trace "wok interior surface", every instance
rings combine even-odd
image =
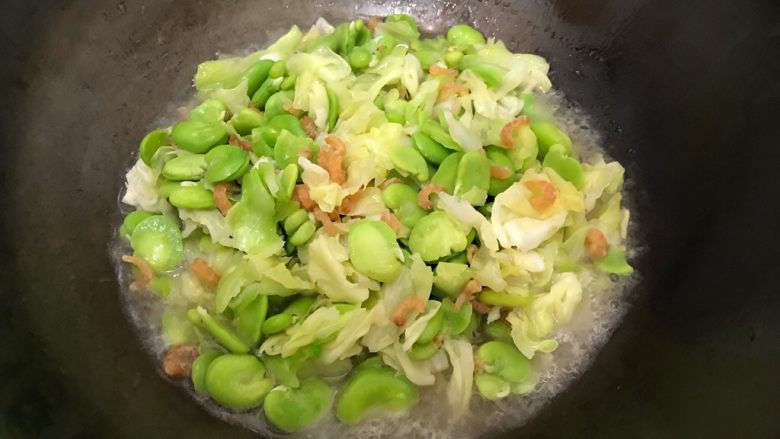
[[[780,190],[774,172],[780,160],[776,108],[780,100],[779,7],[771,2],[654,2],[641,0],[361,2],[258,1],[188,2],[127,0],[118,2],[6,2],[0,21],[0,50],[6,63],[0,73],[2,210],[0,310],[0,437],[254,437],[251,433],[207,415],[185,392],[161,378],[123,314],[108,250],[117,220],[117,196],[141,136],[192,94],[191,79],[197,64],[219,52],[235,52],[264,45],[294,23],[307,28],[319,15],[336,22],[362,16],[410,13],[427,32],[439,32],[460,21],[505,41],[511,50],[538,52],[550,61],[554,86],[592,116],[593,127],[601,131],[607,151],[627,167],[642,251],[634,264],[642,274],[630,311],[588,370],[530,422],[506,437],[770,437],[780,435],[780,374],[780,300],[775,283],[780,237],[776,229]]]

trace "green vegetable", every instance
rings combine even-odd
[[[548,151],[545,155],[542,167],[548,167],[556,171],[556,173],[564,179],[570,182],[578,189],[582,189],[585,182],[583,169],[579,161],[571,157],[565,156],[565,147],[560,144],[555,144],[550,146]]]
[[[386,224],[380,221],[362,220],[352,226],[348,236],[349,258],[356,270],[378,281],[387,282],[391,281],[397,277],[403,265],[399,259],[400,251],[394,231]]]
[[[205,156],[205,160],[207,164],[207,169],[204,176],[205,180],[211,183],[216,183],[224,181],[230,181],[238,179],[245,173],[249,166],[249,156],[247,152],[238,147],[230,145],[223,145],[212,148]]]
[[[434,338],[438,336],[442,329],[444,325],[444,320],[445,318],[444,313],[440,308],[428,322],[425,328],[415,343],[422,344],[426,344],[432,342]]]
[[[328,132],[332,132],[336,125],[339,116],[340,110],[340,106],[338,98],[334,92],[330,89],[327,89],[328,109],[327,126]]]
[[[428,171],[428,167],[424,158],[418,151],[412,148],[398,146],[390,150],[390,159],[395,167],[402,172],[410,174],[414,176],[421,181],[425,181],[429,178]]]
[[[252,97],[261,85],[268,77],[270,70],[275,63],[274,61],[268,60],[260,60],[251,66],[243,73],[243,77],[247,80],[247,93],[249,97]]]
[[[456,336],[464,332],[470,324],[473,319],[473,313],[472,306],[469,302],[462,306],[459,310],[455,310],[452,300],[448,299],[443,299],[441,308],[444,315],[445,322],[442,334]]]
[[[450,44],[461,46],[476,44],[485,44],[485,39],[481,33],[472,27],[465,24],[459,24],[451,27],[447,32],[447,39]]]
[[[261,340],[262,328],[265,321],[268,310],[268,296],[260,294],[256,298],[235,311],[234,324],[241,338],[250,342],[250,344],[255,345]]]
[[[503,342],[508,343],[513,343],[510,331],[510,328],[504,321],[498,320],[485,325],[485,332],[488,336],[494,340]]]
[[[181,122],[174,126],[171,133],[171,137],[174,143],[183,149],[191,152],[201,154],[206,152],[214,146],[225,143],[228,137],[225,129],[221,124],[192,120]]]
[[[490,184],[490,162],[486,156],[479,152],[468,152],[463,155],[458,165],[458,168],[454,186],[454,194],[475,206],[480,206],[485,204],[487,197]]]
[[[467,264],[465,263],[439,262],[435,270],[435,274],[433,282],[437,290],[451,297],[456,297],[463,289],[468,282],[472,278],[472,274]]]
[[[624,248],[612,247],[609,248],[605,257],[596,262],[596,266],[601,270],[607,273],[622,275],[633,273],[633,268],[628,263],[626,259],[626,253]]]
[[[193,121],[197,121],[207,123],[216,123],[224,121],[228,112],[226,105],[221,100],[215,99],[207,99],[192,110],[190,114],[190,119]]]
[[[539,148],[539,156],[544,157],[552,145],[558,144],[564,147],[564,155],[570,155],[572,151],[572,142],[568,135],[562,131],[553,124],[548,122],[532,122],[530,126],[537,139]]]
[[[145,260],[154,269],[159,272],[169,271],[179,265],[184,255],[184,247],[181,232],[175,222],[165,215],[154,215],[143,220],[138,223],[131,234],[130,243],[135,255]]]
[[[343,423],[354,424],[368,417],[382,413],[391,412],[405,411],[416,405],[419,399],[417,388],[403,376],[398,376],[393,370],[382,367],[365,367],[355,373],[345,386],[337,404],[337,416]]]
[[[270,97],[274,94],[279,91],[279,87],[277,86],[274,78],[270,77],[266,79],[252,96],[251,101],[254,105],[261,109],[265,108],[267,102]]]
[[[412,137],[415,147],[426,160],[434,164],[440,164],[448,157],[452,154],[452,151],[444,147],[422,131],[415,132]]]
[[[169,200],[172,205],[179,208],[196,209],[210,209],[215,207],[213,192],[200,186],[180,186],[171,191],[169,196]]]
[[[162,170],[162,174],[166,179],[177,181],[189,180],[196,181],[201,179],[205,174],[207,163],[205,155],[201,154],[185,154],[174,158],[166,162]]]
[[[530,361],[525,357],[512,345],[498,341],[491,341],[480,346],[477,355],[485,371],[500,377],[511,383],[520,383],[528,379],[531,369]]]
[[[265,114],[267,118],[271,119],[277,116],[290,113],[287,110],[292,103],[294,96],[294,91],[290,90],[284,90],[275,93],[269,97],[265,104]]]
[[[232,118],[230,122],[234,129],[242,136],[249,134],[254,128],[258,128],[266,123],[266,119],[263,114],[253,109],[247,108],[243,108]]]
[[[281,313],[266,319],[262,326],[262,333],[266,335],[271,335],[279,333],[283,331],[289,327],[293,324],[293,316],[287,313]]]
[[[409,352],[409,356],[412,360],[419,361],[423,361],[427,360],[431,358],[439,351],[439,347],[434,343],[430,342],[426,343],[421,343],[417,342],[419,343],[415,343]]]
[[[464,155],[463,153],[453,153],[443,160],[438,169],[432,178],[430,183],[439,185],[445,188],[448,193],[453,193],[460,163],[460,162]]]
[[[479,300],[485,304],[504,307],[517,307],[529,304],[532,299],[532,297],[528,295],[523,296],[523,295],[512,294],[504,292],[496,292],[485,288],[479,295]]]
[[[161,147],[168,144],[169,135],[167,130],[161,129],[150,131],[142,140],[139,146],[139,156],[148,166],[152,166],[152,158],[159,149]]]
[[[412,252],[420,254],[423,260],[427,262],[436,260],[464,250],[468,243],[466,239],[466,235],[450,218],[446,213],[440,211],[436,211],[427,215],[418,221],[412,230],[409,238],[408,247]]]
[[[259,406],[273,387],[273,381],[265,377],[265,369],[261,362],[254,356],[246,354],[225,354],[213,360],[206,371],[205,386],[207,393],[219,404],[234,410],[244,410]]]
[[[135,211],[130,213],[125,217],[121,226],[119,230],[120,235],[125,238],[129,240],[133,232],[139,223],[144,220],[154,215],[153,213],[142,211]]]
[[[333,404],[334,390],[324,382],[317,379],[307,379],[302,381],[299,388],[295,389],[283,386],[275,388],[266,396],[264,404],[264,411],[267,419],[275,426],[288,433],[296,432],[306,429],[320,420]]]
[[[192,364],[191,375],[191,379],[194,388],[197,393],[202,394],[206,393],[206,373],[210,364],[222,354],[217,351],[206,351],[208,352],[201,353]]]
[[[192,323],[208,332],[215,340],[230,351],[236,353],[249,353],[250,347],[230,326],[211,315],[203,307],[199,307],[188,311],[188,317]]]

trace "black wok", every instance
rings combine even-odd
[[[37,1],[5,0],[0,17],[1,200],[0,261],[0,438],[166,438],[251,437],[250,433],[206,415],[184,392],[161,379],[122,311],[108,251],[123,174],[140,138],[153,123],[191,93],[189,86],[196,64],[220,51],[242,50],[249,44],[262,45],[293,23],[308,26],[319,15],[335,21],[402,11],[416,16],[426,30],[436,32],[462,20],[505,40],[513,50],[537,51],[551,61],[553,83],[593,117],[611,155],[627,166],[644,251],[635,263],[643,277],[632,295],[633,307],[589,369],[530,422],[512,434],[518,437],[780,437],[780,292],[778,288],[780,189],[777,174],[780,156],[777,103],[780,97],[780,27],[778,2],[605,0],[416,2],[230,1],[213,2],[120,0],[113,2]]]

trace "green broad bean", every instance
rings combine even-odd
[[[208,352],[201,353],[195,360],[192,365],[191,374],[191,380],[195,391],[199,394],[206,394],[206,373],[209,366],[214,360],[223,353],[216,351],[206,351]]]
[[[159,272],[169,271],[179,265],[183,258],[184,254],[183,238],[178,226],[171,218],[161,215],[154,215],[143,220],[138,223],[131,234],[130,243],[135,255],[143,259]]]
[[[510,171],[514,171],[514,167],[505,150],[494,146],[490,146],[486,148],[486,154],[492,166],[504,167]],[[515,182],[515,176],[513,172],[511,176],[501,179],[491,176],[488,192],[488,195],[495,196],[504,191]]]
[[[228,136],[227,132],[223,126],[218,123],[212,123],[194,120],[187,120],[179,123],[173,127],[171,135],[173,142],[183,149],[198,154],[205,153],[212,147],[217,145],[226,143]]]
[[[466,252],[465,251],[456,254],[444,259],[444,260],[440,262],[444,262],[456,264],[468,264],[468,257]]]
[[[483,319],[484,318],[480,315],[472,312],[472,316],[468,324],[462,333],[465,338],[472,340],[476,337],[477,330],[480,326]]]
[[[464,24],[459,24],[451,27],[447,33],[447,40],[450,44],[459,46],[462,45],[485,44],[485,38],[479,31],[468,25]]]
[[[142,221],[154,215],[154,214],[149,212],[143,211],[135,211],[130,213],[125,217],[119,230],[120,235],[124,238],[129,240],[133,232],[138,224]]]
[[[294,96],[294,90],[282,90],[271,95],[268,99],[265,105],[265,115],[269,120],[279,115],[290,114],[287,110],[292,103]]]
[[[298,137],[286,130],[282,130],[279,135],[276,141],[273,152],[273,156],[276,162],[276,167],[285,167],[291,164],[297,164],[302,151],[307,150],[311,153],[312,161],[316,162],[319,151],[319,149],[312,139],[308,138]]]
[[[350,53],[348,57],[348,61],[353,70],[359,70],[368,67],[372,59],[372,54],[368,49],[361,47],[357,47]]]
[[[421,181],[425,181],[429,179],[428,167],[424,157],[416,149],[402,146],[395,146],[390,151],[390,158],[395,168],[403,173],[407,173],[412,175]]]
[[[213,192],[201,186],[181,186],[171,191],[169,198],[169,202],[174,206],[178,208],[197,209],[210,209],[215,207]]]
[[[308,221],[304,223],[289,237],[288,242],[292,245],[296,247],[306,244],[313,236],[316,230],[316,226],[313,221]]]
[[[457,68],[458,65],[464,54],[461,50],[453,50],[452,51],[448,51],[444,54],[443,58],[446,65],[451,68]]]
[[[365,23],[361,18],[352,22],[352,26],[355,31],[355,46],[361,46],[369,42],[371,38],[371,34],[370,30],[366,27]]]
[[[537,158],[539,154],[539,148],[536,136],[528,124],[515,128],[513,135],[513,140],[515,147],[506,151],[515,171],[526,171],[535,166]]]
[[[410,359],[417,361],[423,361],[427,360],[431,358],[438,352],[440,347],[435,344],[431,342],[425,343],[420,343],[418,342],[413,345],[408,354]]]
[[[425,328],[421,334],[418,338],[415,343],[424,344],[431,343],[440,333],[444,325],[444,313],[440,308],[435,315],[429,320]]]
[[[276,129],[280,132],[286,130],[298,137],[307,138],[308,136],[301,123],[298,118],[288,113],[286,113],[274,117],[268,121],[268,126]],[[275,139],[271,144],[275,144]]]
[[[204,176],[207,166],[206,156],[202,154],[187,154],[185,153],[166,162],[162,169],[162,174],[166,179],[176,181],[195,181],[199,180]]]
[[[401,183],[394,183],[385,188],[382,194],[383,203],[389,208],[394,210],[399,208],[406,203],[417,203],[418,191],[411,186]]]
[[[277,199],[285,201],[290,200],[294,191],[294,189],[299,177],[299,167],[295,164],[290,163],[286,166],[279,175],[279,189],[276,195]]]
[[[290,74],[292,75],[286,77],[281,83],[280,85],[280,89],[284,91],[292,91],[294,88],[297,81],[297,74]]]
[[[395,233],[385,222],[369,220],[361,220],[351,227],[348,237],[348,246],[350,260],[356,270],[375,280],[382,282],[388,282],[393,280],[400,274],[403,264],[397,257],[400,251]]]
[[[545,156],[552,145],[559,144],[565,148],[565,155],[571,155],[572,151],[572,142],[569,136],[553,124],[548,122],[532,122],[529,127],[534,133],[538,142],[539,156],[541,157]]]
[[[483,367],[485,372],[498,376],[511,383],[521,383],[529,378],[531,371],[531,365],[529,360],[524,356],[512,345],[499,341],[489,341],[482,345],[477,352],[477,356]]]
[[[365,369],[372,368],[384,368],[385,364],[380,356],[373,356],[364,360],[359,364],[355,368],[355,373]]]
[[[206,371],[205,384],[207,393],[219,404],[235,410],[244,410],[259,406],[273,387],[273,381],[265,377],[265,367],[255,356],[246,354],[224,354],[213,360]]]
[[[446,213],[439,211],[435,211],[418,220],[410,234],[408,245],[409,249],[415,253],[419,253],[423,260],[427,262],[431,262],[458,252],[465,250],[468,243],[466,237],[466,233],[457,225],[452,220]]]
[[[458,310],[455,310],[453,301],[448,298],[443,299],[441,308],[444,314],[445,322],[442,334],[445,335],[457,336],[466,331],[473,319],[473,308],[470,302],[465,304]]]
[[[434,271],[434,277],[433,284],[437,290],[450,297],[456,297],[463,289],[468,282],[472,277],[471,271],[466,263],[439,262]]]
[[[417,387],[404,377],[397,375],[394,370],[384,367],[366,367],[357,371],[346,384],[337,403],[337,416],[343,423],[354,424],[368,417],[385,412],[391,412],[406,411],[418,403],[419,397]]]
[[[286,66],[284,60],[275,61],[269,71],[269,78],[273,79],[283,77],[286,73]]]
[[[307,221],[309,220],[308,212],[300,207],[299,209],[292,214],[287,217],[284,221],[283,227],[286,234],[291,235]]]
[[[294,300],[285,308],[284,312],[291,315],[295,317],[295,321],[297,321],[304,316],[308,314],[311,308],[316,301],[316,296],[308,295],[299,297]]]
[[[265,416],[273,425],[286,432],[291,433],[303,430],[318,422],[332,407],[335,393],[333,389],[322,380],[311,378],[302,381],[299,388],[295,389],[283,386],[274,388],[265,398],[264,407]]]
[[[619,247],[610,247],[607,252],[606,256],[596,262],[596,267],[600,270],[607,273],[621,275],[627,275],[633,273],[633,268],[627,261],[625,248]]]
[[[481,79],[485,82],[488,87],[493,88],[497,88],[501,86],[505,70],[498,66],[486,62],[476,55],[467,54],[462,57],[458,65],[459,70],[470,70]]]
[[[270,70],[276,62],[270,60],[260,60],[250,66],[241,76],[247,81],[247,95],[251,98],[267,78],[268,78]]]
[[[265,335],[273,335],[281,332],[293,325],[293,319],[292,315],[285,313],[281,313],[267,318],[264,322],[262,326],[262,333]]]
[[[402,224],[409,228],[413,228],[419,220],[426,216],[428,212],[420,207],[415,200],[415,202],[405,202],[396,210],[394,212],[396,216]]]
[[[437,165],[442,163],[453,151],[444,147],[422,131],[417,131],[412,136],[414,146],[427,161]]]
[[[503,398],[507,396],[511,393],[511,387],[509,382],[498,376],[491,374],[484,373],[476,376],[475,378],[475,382],[477,389],[482,396],[491,401],[495,401]]]
[[[444,147],[456,151],[462,151],[460,145],[456,143],[445,129],[438,123],[432,119],[428,119],[421,125],[420,129],[433,140],[437,142]]]
[[[472,151],[464,154],[459,163],[454,188],[454,195],[459,197],[467,201],[474,206],[480,206],[485,204],[490,186],[490,162],[486,155],[477,151]]]
[[[439,185],[445,188],[448,193],[453,193],[456,179],[460,162],[464,154],[460,152],[456,152],[451,154],[441,162],[436,172],[431,179],[431,183]]]
[[[544,157],[542,166],[553,169],[561,178],[570,182],[579,190],[583,188],[585,181],[583,169],[579,161],[574,158],[566,156],[564,146],[560,144],[553,144],[548,150]]]
[[[275,78],[270,77],[266,79],[252,96],[251,101],[257,108],[262,109],[264,108],[269,98],[274,94],[279,91]]]
[[[300,350],[291,357],[283,358],[279,355],[275,356],[263,356],[263,362],[267,369],[268,374],[274,379],[277,384],[293,388],[300,387],[300,382],[297,373],[302,364],[308,357],[303,350]]]
[[[509,326],[505,321],[497,320],[485,325],[484,330],[485,332],[491,339],[507,343],[514,343],[511,335],[511,330]]]
[[[212,123],[219,123],[224,121],[228,112],[226,105],[221,100],[215,99],[207,99],[192,110],[189,118],[193,121],[197,121],[211,124]]]
[[[266,119],[264,115],[255,109],[249,108],[242,108],[238,113],[234,115],[230,122],[236,132],[242,136],[249,134],[255,128],[265,125]]]
[[[279,130],[268,125],[262,127],[253,129],[250,138],[253,152],[260,157],[273,157],[273,149],[279,134]]]
[[[157,129],[146,134],[139,144],[139,156],[144,163],[149,166],[152,166],[152,159],[159,148],[169,144],[168,140],[169,136],[168,131],[164,129]]]
[[[207,332],[220,344],[233,353],[246,353],[250,351],[251,347],[225,323],[211,315],[203,308],[199,307],[194,309],[190,309],[187,314],[191,322]]]
[[[488,305],[513,308],[528,305],[533,300],[533,296],[529,295],[521,295],[504,292],[498,292],[487,289],[484,289],[479,295],[479,300]]]
[[[384,22],[390,23],[401,22],[405,23],[415,32],[419,32],[418,25],[416,21],[412,16],[405,14],[395,14],[386,17]]]
[[[214,183],[237,180],[248,170],[250,163],[249,154],[241,148],[231,145],[221,145],[215,147],[208,152],[205,157],[207,168],[203,178],[208,182]]]
[[[396,38],[391,35],[386,34],[375,37],[374,41],[374,45],[376,48],[376,53],[380,59],[391,53],[397,44]]]
[[[265,320],[268,310],[268,296],[261,294],[241,308],[235,311],[234,325],[239,335],[245,340],[248,340],[254,347],[260,341],[262,333],[262,326]]]
[[[338,98],[336,94],[329,88],[325,91],[327,91],[328,105],[328,109],[327,126],[328,132],[332,132],[336,125],[339,115],[340,110],[340,106]]]

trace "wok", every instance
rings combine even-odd
[[[399,12],[415,15],[425,30],[435,32],[462,21],[505,40],[512,50],[536,51],[551,61],[553,82],[575,103],[593,116],[594,127],[603,133],[607,151],[626,166],[643,250],[634,263],[641,274],[628,314],[589,368],[530,422],[506,437],[778,437],[780,433],[780,296],[776,284],[780,245],[777,227],[780,202],[778,130],[780,21],[777,2],[608,0],[502,1],[253,1],[188,2],[128,0],[98,2],[6,0],[0,17],[2,180],[0,355],[0,437],[83,438],[165,438],[252,437],[251,433],[207,415],[183,391],[161,379],[123,313],[107,248],[115,232],[117,195],[141,135],[191,94],[190,83],[196,64],[220,51],[231,52],[266,43],[293,23],[308,27],[318,15],[334,21]]]

